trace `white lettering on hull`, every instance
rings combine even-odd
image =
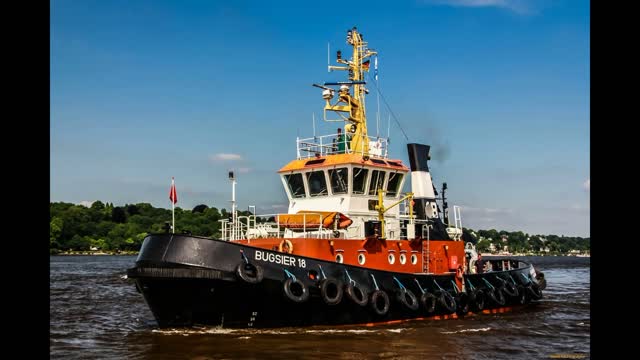
[[[290,266],[306,267],[306,261],[303,259],[298,259],[292,256],[263,252],[265,251],[256,250],[255,252],[254,259],[258,261],[262,261],[269,262],[281,265]]]

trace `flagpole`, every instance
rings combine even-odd
[[[169,197],[172,204],[172,231],[175,235],[175,204],[177,201],[177,194],[175,188],[175,181],[173,176],[172,179],[171,188],[170,190]]]

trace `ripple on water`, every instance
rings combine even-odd
[[[415,321],[393,326],[332,328],[326,327],[267,329],[225,329],[210,327],[183,329],[158,329],[151,313],[130,280],[121,278],[133,264],[136,257],[115,256],[88,257],[51,257],[50,276],[50,344],[51,358],[70,359],[103,358],[160,359],[287,359],[358,359],[367,358],[412,359],[436,358],[445,359],[489,359],[548,358],[554,354],[584,354],[588,357],[590,346],[590,277],[588,263],[575,263],[573,258],[566,263],[560,258],[544,261],[537,268],[545,273],[548,285],[540,304],[512,313],[479,315],[463,319],[440,321]]]

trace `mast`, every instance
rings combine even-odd
[[[345,132],[352,135],[350,146],[351,152],[361,153],[368,156],[369,146],[366,117],[365,96],[369,92],[365,87],[364,72],[370,69],[370,57],[378,53],[367,48],[367,44],[363,39],[362,34],[358,32],[356,26],[347,31],[347,44],[352,45],[352,58],[348,60],[343,59],[341,51],[337,50],[335,61],[346,66],[328,66],[329,71],[334,70],[348,71],[348,81],[344,82],[326,83],[322,86],[313,85],[324,89],[323,98],[327,101],[324,109],[325,115],[325,121],[344,121],[348,123],[345,127]],[[336,103],[332,105],[330,101],[333,97],[335,90],[326,85],[340,86]],[[327,111],[335,112],[342,118],[338,120],[327,120]]]
[[[445,181],[442,185],[442,194],[443,214],[444,225],[445,224],[448,228],[449,224],[448,205],[446,198],[447,183]]]

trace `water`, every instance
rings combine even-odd
[[[194,360],[223,359],[498,359],[590,358],[590,259],[571,257],[523,257],[545,273],[548,286],[539,305],[511,313],[478,315],[464,319],[433,321],[416,321],[386,326],[366,327],[349,326],[336,328],[321,327],[262,330],[239,330],[208,328],[159,330],[141,295],[130,281],[122,278],[135,261],[135,256],[52,256],[50,260],[50,353],[52,359],[190,359]]]

